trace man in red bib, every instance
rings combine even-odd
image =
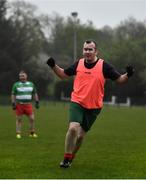
[[[83,47],[83,57],[77,61],[67,69],[63,69],[55,64],[55,60],[51,57],[47,60],[47,64],[52,68],[56,75],[62,79],[75,75],[73,90],[71,96],[70,111],[69,115],[70,117],[69,122],[69,127],[66,135],[65,142],[65,149],[64,160],[60,163],[60,167],[66,168],[70,167],[73,159],[74,159],[75,155],[79,149],[86,134],[93,124],[101,110],[103,105],[104,90],[104,86],[106,79],[110,79],[115,81],[118,83],[123,83],[127,81],[129,77],[133,75],[134,71],[133,66],[126,66],[126,73],[121,74],[110,64],[106,62],[102,59],[99,59],[97,55],[98,55],[97,45],[95,41],[91,40],[85,40]]]

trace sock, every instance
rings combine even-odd
[[[75,154],[67,153],[64,154],[64,159],[73,160],[75,158]]]

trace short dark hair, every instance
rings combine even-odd
[[[95,48],[97,48],[97,44],[96,41],[92,40],[93,39],[88,39],[84,42],[88,44],[89,44],[93,42],[95,44]]]
[[[23,71],[22,69],[19,73],[20,74],[24,74],[22,73],[27,74],[24,70]]]

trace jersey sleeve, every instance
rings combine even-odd
[[[103,66],[103,72],[104,76],[106,79],[110,79],[114,81],[118,79],[121,75],[115,68],[114,66],[104,61]]]
[[[16,84],[15,82],[12,87],[12,89],[11,94],[16,95],[17,91]]]
[[[37,93],[37,91],[36,87],[34,83],[32,83],[33,87],[33,93],[32,91],[33,94]]]
[[[69,76],[71,76],[76,75],[76,71],[78,64],[79,60],[74,63],[74,64],[69,67],[65,69],[64,68],[64,73]]]

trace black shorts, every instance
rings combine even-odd
[[[72,122],[76,122],[80,123],[81,126],[84,130],[85,131],[87,132],[91,127],[96,119],[101,110],[102,109],[87,109],[83,107],[79,104],[74,102],[71,102],[70,105],[69,121]]]

